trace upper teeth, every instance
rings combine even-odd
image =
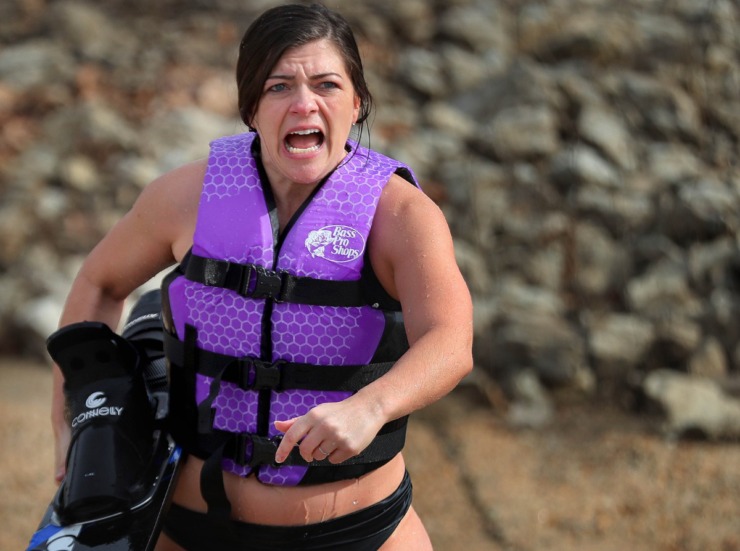
[[[306,135],[314,133],[318,133],[320,131],[317,129],[309,129],[305,130],[300,130],[292,132],[294,134],[302,135]]]

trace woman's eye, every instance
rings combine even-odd
[[[319,84],[320,88],[325,89],[331,89],[338,88],[338,85],[334,82],[330,81],[326,81]]]
[[[282,83],[281,83],[270,86],[267,91],[274,92],[279,92],[283,91],[287,89],[286,85]]]

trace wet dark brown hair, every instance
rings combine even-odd
[[[355,91],[360,99],[360,110],[357,122],[361,124],[367,119],[372,109],[372,97],[366,83],[360,54],[354,35],[347,21],[339,14],[319,4],[307,5],[291,4],[268,9],[250,25],[242,38],[236,70],[239,113],[245,124],[250,127],[262,95],[264,84],[273,69],[286,50],[304,45],[315,40],[326,39],[335,44],[344,61]]]

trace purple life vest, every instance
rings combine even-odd
[[[406,418],[387,424],[365,454],[337,466],[324,461],[304,462],[295,452],[283,466],[272,463],[280,435],[273,422],[303,415],[320,403],[341,401],[388,370],[407,348],[399,305],[378,285],[366,256],[368,238],[381,192],[394,172],[415,183],[412,172],[402,164],[349,141],[351,150],[344,162],[320,184],[279,235],[274,200],[259,158],[259,144],[252,133],[222,138],[212,142],[191,252],[182,267],[166,279],[165,324],[169,333],[167,353],[171,366],[173,434],[180,435],[185,449],[205,459],[217,453],[223,469],[245,477],[253,472],[262,483],[281,485],[308,484],[355,477],[390,460],[403,446]]]

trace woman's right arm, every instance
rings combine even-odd
[[[71,287],[59,323],[60,327],[82,321],[100,321],[115,329],[118,325],[124,302],[130,293],[158,273],[182,258],[191,245],[200,193],[206,162],[202,160],[182,167],[160,177],[145,188],[132,208],[97,245],[85,260]],[[66,417],[63,390],[63,377],[58,367],[53,365],[52,423],[55,443],[55,477],[58,483],[63,478],[70,431]]]

